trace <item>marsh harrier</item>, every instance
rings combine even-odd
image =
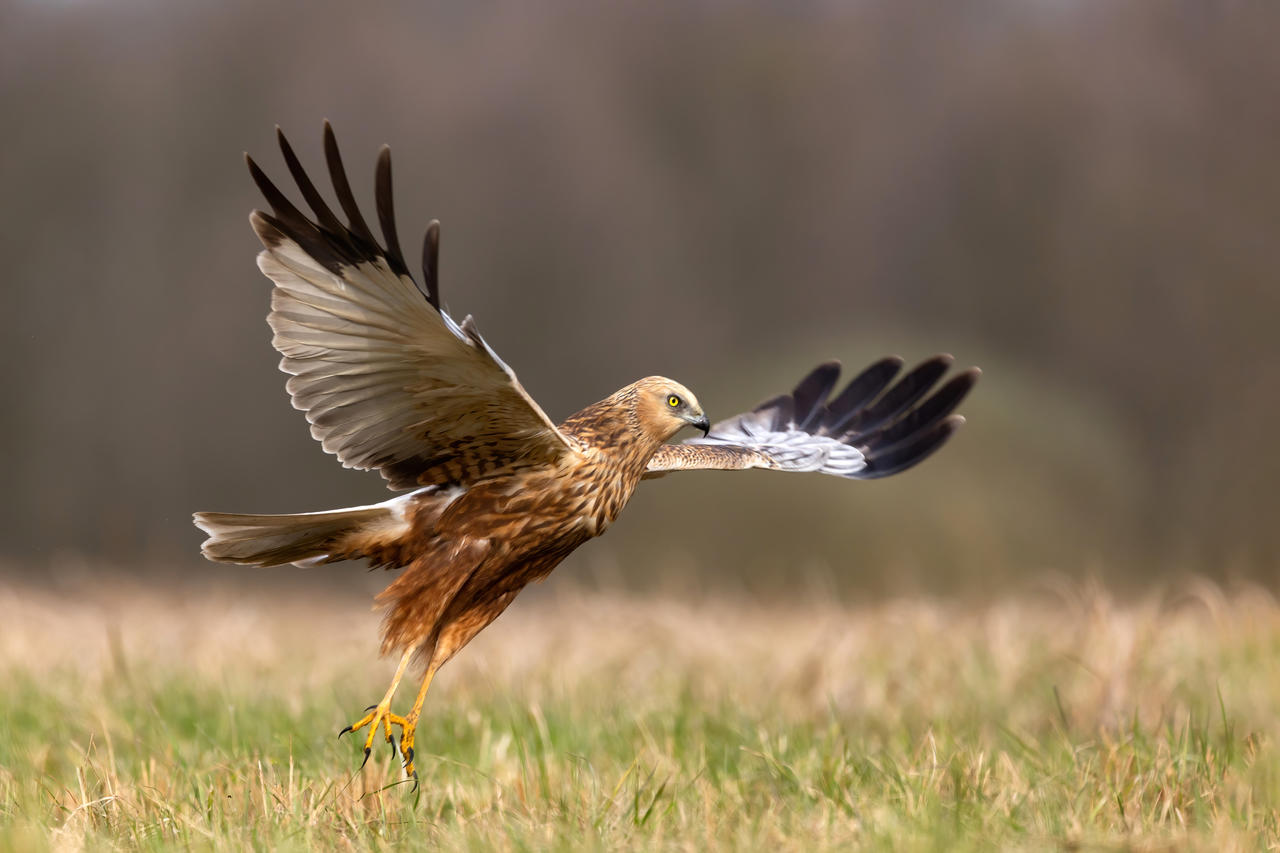
[[[403,572],[377,597],[385,610],[381,652],[401,657],[386,695],[343,732],[367,729],[365,760],[380,728],[395,748],[393,726],[401,727],[400,748],[407,774],[414,778],[414,735],[429,684],[437,670],[498,616],[526,584],[544,577],[578,546],[603,533],[623,509],[641,480],[680,470],[760,468],[873,480],[913,467],[940,447],[964,420],[952,412],[978,380],[973,368],[938,385],[952,362],[949,356],[932,357],[897,379],[904,362],[888,357],[865,368],[837,393],[838,363],[816,366],[792,391],[712,426],[693,392],[669,378],[642,378],[556,425],[527,393],[468,317],[456,323],[441,303],[438,276],[439,224],[429,224],[424,243],[422,288],[414,281],[400,247],[393,214],[390,151],[383,147],[376,166],[375,206],[383,237],[379,243],[355,203],[332,130],[326,122],[323,141],[328,170],[345,222],[327,205],[281,133],[283,158],[311,213],[304,214],[247,158],[249,170],[273,212],[253,211],[251,225],[265,247],[256,261],[274,286],[268,320],[294,406],[305,413],[313,436],[346,467],[379,471],[393,490],[413,490],[379,504],[295,515],[195,514],[195,524],[209,535],[201,550],[210,560],[259,566],[310,565],[361,558]],[[421,687],[407,716],[390,712],[395,689],[415,658],[426,667]],[[665,443],[686,426],[704,433],[679,444]]]

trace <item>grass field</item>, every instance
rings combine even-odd
[[[418,742],[423,788],[410,794],[385,743],[360,773],[358,745],[336,731],[382,693],[393,665],[375,658],[377,618],[358,597],[259,595],[212,590],[90,589],[70,599],[48,591],[0,585],[0,849],[224,848],[358,850],[422,843],[445,849],[1026,849],[1258,849],[1278,846],[1280,799],[1280,605],[1258,590],[1232,594],[1192,581],[1165,595],[1123,606],[1088,588],[1068,587],[980,607],[912,600],[856,607],[825,604],[775,606],[547,591],[519,603],[436,679]]]

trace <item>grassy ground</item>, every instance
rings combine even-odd
[[[1126,606],[1077,587],[978,607],[904,601],[864,607],[689,603],[559,591],[517,605],[436,680],[418,743],[424,785],[412,795],[384,743],[361,773],[357,744],[333,735],[382,692],[393,666],[374,657],[376,620],[362,600],[133,589],[82,593],[73,598],[0,585],[0,849],[232,848],[349,850],[422,842],[444,849],[958,849],[1258,849],[1279,843],[1280,606],[1259,591],[1224,596],[1214,587],[1188,584],[1177,593]]]

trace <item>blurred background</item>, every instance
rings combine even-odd
[[[428,218],[442,219],[442,290],[454,315],[474,313],[483,332],[555,419],[645,374],[666,374],[693,387],[715,421],[787,388],[818,360],[839,357],[850,370],[889,352],[915,360],[943,350],[984,369],[963,430],[935,459],[899,478],[868,483],[762,473],[677,475],[645,485],[610,535],[581,549],[558,572],[586,585],[742,590],[751,595],[990,595],[1048,578],[1092,576],[1129,591],[1187,573],[1277,583],[1280,456],[1273,448],[1280,389],[1280,156],[1280,6],[1273,3],[850,0],[846,2],[397,3],[104,0],[15,0],[0,8],[0,209],[7,333],[0,338],[6,485],[0,522],[0,572],[28,577],[82,570],[254,579],[259,571],[204,563],[191,511],[304,512],[382,500],[380,477],[344,470],[320,449],[286,398],[265,321],[270,284],[257,272],[247,212],[262,204],[240,158],[246,150],[284,184],[273,126],[282,124],[305,163],[319,168],[321,119],[333,120],[360,198],[369,203],[376,146],[392,144],[401,238],[415,248]],[[371,584],[384,579],[348,566],[311,573],[314,580]]]

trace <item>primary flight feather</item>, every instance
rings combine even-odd
[[[839,364],[820,364],[787,393],[712,426],[690,390],[663,376],[641,379],[555,425],[480,334],[472,317],[456,323],[440,302],[438,272],[439,225],[432,221],[424,239],[422,287],[414,281],[401,250],[394,220],[389,149],[381,149],[375,175],[375,205],[383,242],[374,236],[355,202],[332,129],[325,122],[323,151],[345,224],[325,202],[281,132],[280,150],[311,215],[297,208],[248,157],[248,167],[272,212],[253,211],[249,222],[264,245],[257,266],[274,283],[268,320],[294,406],[304,412],[315,438],[346,467],[379,471],[393,490],[414,490],[376,505],[293,515],[195,514],[195,524],[209,535],[201,550],[210,560],[260,566],[309,565],[359,558],[403,572],[377,598],[385,608],[382,651],[401,654],[397,670],[385,697],[343,732],[367,728],[365,759],[380,728],[394,747],[393,726],[399,726],[406,772],[415,779],[413,740],[425,696],[434,673],[505,609],[523,586],[546,575],[578,546],[603,532],[622,510],[640,481],[680,470],[761,468],[871,479],[898,473],[930,456],[964,421],[953,412],[978,379],[974,367],[938,386],[952,359],[935,355],[899,378],[903,361],[887,357],[864,369],[837,393]],[[423,682],[409,714],[400,717],[389,709],[399,682],[415,657],[426,667]],[[705,433],[679,445],[666,442],[689,425]]]

